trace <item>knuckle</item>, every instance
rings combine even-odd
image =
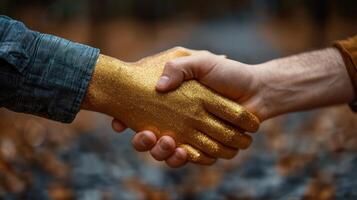
[[[177,56],[182,57],[182,56],[186,56],[190,55],[190,51],[186,48],[179,46],[177,46],[173,48],[173,50]]]
[[[175,62],[173,61],[168,61],[165,65],[165,69],[170,70],[177,70],[177,67]]]
[[[173,49],[176,51],[185,50],[185,48],[181,46],[175,46]]]

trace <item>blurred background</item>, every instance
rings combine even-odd
[[[357,117],[345,106],[329,108],[282,116],[265,122],[258,133],[254,135],[254,143],[248,150],[242,151],[234,160],[220,161],[212,167],[201,167],[190,165],[180,169],[170,169],[163,164],[155,161],[146,153],[138,153],[133,150],[130,143],[133,133],[129,130],[119,136],[111,130],[109,117],[93,113],[81,112],[73,124],[66,125],[27,115],[14,113],[0,108],[0,199],[48,199],[61,200],[70,199],[166,200],[182,200],[294,199],[312,199],[317,200],[340,199],[357,199]],[[21,21],[34,30],[52,34],[100,48],[102,53],[128,61],[132,61],[178,45],[195,49],[206,49],[219,54],[225,54],[233,59],[252,64],[263,62],[270,59],[329,46],[336,40],[352,36],[357,33],[357,0],[222,0],[218,1],[188,0],[119,0],[0,0],[0,13]]]

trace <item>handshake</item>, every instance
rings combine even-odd
[[[222,81],[216,86],[223,88],[209,88],[193,79],[200,79],[209,74],[210,70],[215,70],[215,59],[224,59],[228,62],[236,62],[226,59],[222,56],[217,56],[205,51],[197,51],[181,48],[175,48],[130,64],[111,57],[100,55],[98,60],[82,106],[83,109],[99,112],[112,116],[126,126],[138,132],[147,131],[154,134],[157,139],[167,135],[174,140],[175,147],[185,150],[188,162],[204,165],[213,164],[217,158],[231,159],[238,153],[239,149],[247,149],[251,143],[252,139],[245,131],[256,132],[259,126],[259,118],[234,101],[244,97],[230,88],[229,79]],[[197,66],[192,72],[169,65],[173,59],[179,62],[190,62],[193,56],[208,64]],[[167,92],[158,92],[157,82],[164,73],[175,73],[170,78],[173,82]],[[247,79],[246,85],[251,85]],[[219,94],[214,91],[224,91]],[[221,94],[231,99],[224,98]],[[230,92],[231,96],[224,92]],[[181,163],[170,166],[177,166]],[[215,75],[220,76],[220,72]],[[220,77],[210,77],[214,79]],[[188,81],[181,84],[184,80]],[[171,156],[167,155],[165,159]]]
[[[283,114],[328,106],[349,103],[353,110],[357,110],[356,96],[357,92],[356,54],[357,36],[347,40],[339,41],[332,47],[282,58],[275,59],[255,65],[244,64],[206,51],[196,51],[183,48],[177,48],[146,58],[134,63],[128,63],[103,55],[99,56],[84,98],[81,102],[81,108],[114,116],[113,129],[119,132],[128,127],[138,132],[133,139],[133,146],[139,151],[149,151],[156,160],[165,160],[170,167],[178,167],[184,165],[187,161],[208,166],[220,158],[231,159],[239,150],[248,148],[252,140],[246,132],[256,132],[261,121]],[[95,49],[67,41],[57,37],[30,31],[21,23],[0,15],[0,47],[4,48],[1,54],[0,81],[2,85],[0,96],[1,105],[11,110],[44,116],[60,121],[69,122],[78,108],[78,98],[82,99],[82,89],[87,86],[89,72],[83,66],[92,69],[92,62],[97,53]],[[61,96],[69,94],[69,99]],[[16,38],[28,38],[26,40]]]

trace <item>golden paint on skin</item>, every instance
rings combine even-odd
[[[193,80],[185,82],[176,90],[166,93],[158,93],[155,89],[156,83],[161,75],[166,62],[175,58],[190,55],[191,51],[183,49],[174,49],[141,60],[133,63],[127,63],[111,57],[100,55],[82,107],[84,109],[105,113],[118,119],[135,131],[150,130],[154,132],[158,138],[164,135],[168,135],[174,138],[177,144],[188,152],[189,161],[200,164],[212,164],[216,158],[231,158],[238,152],[238,148],[247,148],[251,142],[251,137],[239,130],[257,131],[260,121],[252,114],[239,105],[221,96]],[[227,123],[222,118],[232,123]]]
[[[213,165],[211,164],[215,163],[216,159],[208,156],[203,153],[200,151],[187,144],[181,144],[180,147],[184,149],[187,153],[188,157],[188,159],[190,162],[199,164],[204,165]]]

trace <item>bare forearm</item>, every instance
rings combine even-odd
[[[338,104],[347,103],[353,100],[354,95],[353,88],[340,53],[334,47],[322,50],[316,51],[279,59],[274,60],[257,66],[261,79],[261,93],[266,107],[268,108],[270,117],[289,112],[297,111]]]

